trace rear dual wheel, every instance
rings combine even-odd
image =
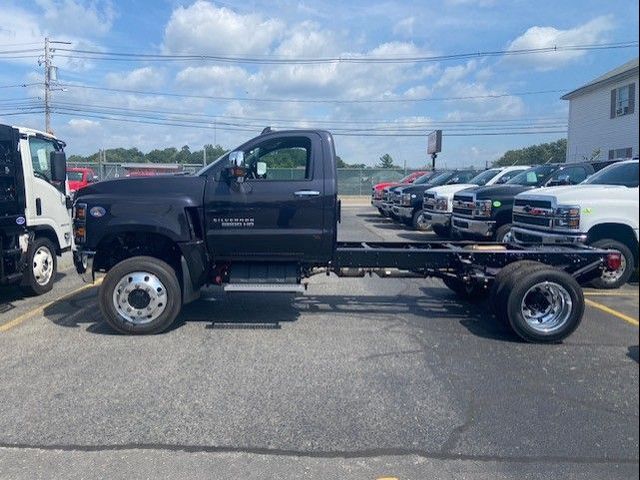
[[[573,333],[581,322],[585,306],[583,293],[581,287],[573,277],[565,272],[536,262],[520,261],[505,267],[496,277],[492,292],[494,306],[497,318],[505,322],[523,340],[536,343],[558,343]]]

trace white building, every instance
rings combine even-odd
[[[569,112],[567,153],[566,162],[575,162],[591,158],[599,151],[598,159],[630,158],[639,155],[639,124],[638,107],[636,103],[639,75],[639,59],[635,58],[621,66],[604,74],[585,85],[561,97],[564,100],[569,100]]]

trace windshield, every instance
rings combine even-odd
[[[83,172],[82,172],[70,171],[72,172],[67,172],[67,177],[69,181],[82,181],[83,177]]]
[[[639,185],[639,162],[633,162],[631,163],[614,164],[608,167],[595,174],[583,182],[584,184],[599,185],[614,185],[623,186],[631,188],[637,188]]]
[[[470,180],[469,181],[470,184],[474,184],[480,186],[484,186],[492,179],[499,174],[500,170],[498,169],[491,169],[483,172],[477,175]]]
[[[453,174],[453,172],[442,172],[444,173],[437,174],[430,179],[426,182],[424,183],[431,185],[440,185],[447,181]]]
[[[544,182],[558,167],[551,165],[543,165],[527,170],[526,170],[512,178],[507,184],[511,184],[529,186],[538,186],[544,183]]]
[[[423,175],[416,179],[413,183],[413,185],[418,185],[425,184],[429,182],[429,179],[434,177],[434,172],[430,172]]]

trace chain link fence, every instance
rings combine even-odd
[[[389,181],[397,181],[415,170],[370,168],[354,169],[348,169],[338,169],[338,193],[342,195],[370,195],[372,187],[377,183]],[[91,168],[100,180],[104,180],[127,177],[131,169],[127,164],[117,163],[99,163],[69,162],[68,167],[78,167]],[[293,168],[269,169],[269,179],[286,180],[301,179],[302,170]],[[196,173],[203,165],[191,164],[184,164],[179,166],[180,170],[189,173]],[[144,166],[152,170],[155,164],[148,163]],[[167,165],[158,164],[159,168]]]

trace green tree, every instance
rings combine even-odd
[[[534,145],[520,149],[506,151],[503,156],[493,162],[493,166],[531,165],[535,164],[554,163],[563,163],[566,159],[566,151],[567,143],[566,139],[560,139],[554,142],[545,143]]]
[[[380,157],[378,167],[381,168],[398,168],[394,163],[394,161],[390,154],[386,153]]]

